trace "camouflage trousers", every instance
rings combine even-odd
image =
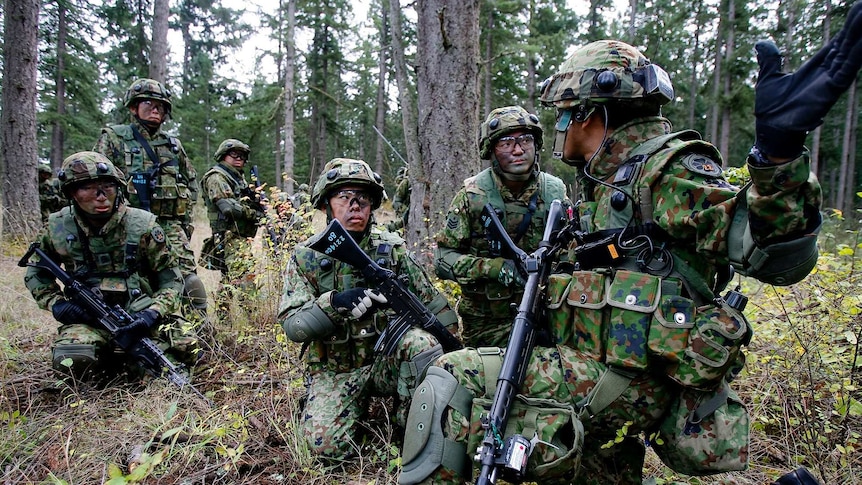
[[[231,319],[232,309],[241,310],[247,312],[254,306],[258,294],[255,280],[257,259],[253,257],[251,239],[237,235],[229,231],[225,233],[224,249],[223,253],[226,269],[221,272],[221,286],[216,296],[217,314],[219,321],[224,322]]]
[[[178,266],[183,277],[191,273],[195,273],[197,268],[196,260],[190,242],[189,237],[186,232],[183,224],[180,220],[159,218],[158,223],[163,229],[170,244],[172,250],[177,258]]]
[[[458,311],[461,316],[463,324],[462,336],[466,347],[505,347],[508,343],[509,334],[514,317],[511,306],[513,302],[517,304],[519,300],[514,297],[498,300],[488,300],[484,295],[478,296],[474,294],[464,294],[460,303]]]
[[[54,350],[71,345],[78,345],[91,346],[98,365],[106,370],[110,370],[115,367],[112,360],[118,357],[122,360],[128,360],[130,365],[135,366],[134,361],[127,359],[125,355],[111,343],[110,334],[106,330],[85,324],[64,325],[58,327],[58,335],[55,339],[52,346]],[[180,318],[163,319],[163,323],[151,332],[149,336],[158,347],[172,360],[177,363],[192,365],[197,361],[199,350],[198,340],[189,323]],[[64,372],[61,362],[55,362],[55,370]]]
[[[417,383],[424,375],[424,369],[416,369],[413,363],[415,357],[437,345],[437,339],[423,330],[413,328],[403,336],[396,351],[389,357],[378,355],[373,363],[347,372],[337,372],[320,367],[326,364],[310,364],[307,386],[307,399],[301,420],[302,431],[312,452],[328,458],[345,459],[359,454],[361,425],[367,416],[369,400],[373,396],[394,397],[396,409],[387,411],[394,412],[394,423],[403,429],[412,395]]]
[[[679,390],[664,377],[644,373],[635,377],[619,397],[607,407],[591,418],[582,418],[585,434],[583,451],[579,469],[574,462],[565,477],[555,479],[543,479],[540,483],[613,484],[640,484],[645,450],[643,440],[638,434],[656,427]],[[535,347],[528,364],[521,394],[534,398],[546,399],[574,407],[585,398],[605,371],[606,366],[569,347],[562,346],[555,348]],[[474,398],[486,395],[486,386],[496,386],[496,378],[486,376],[482,358],[475,349],[466,349],[441,356],[434,364],[453,375],[457,380]],[[478,416],[464,416],[453,408],[447,408],[443,415],[442,429],[444,438],[469,444],[467,454],[471,460],[484,434]],[[447,484],[467,483],[470,479],[447,467],[441,466],[422,483]],[[407,429],[405,442],[411,440],[411,430]]]

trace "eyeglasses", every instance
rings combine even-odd
[[[370,195],[363,191],[356,190],[344,189],[334,193],[331,198],[339,201],[339,202],[348,206],[352,205],[355,200],[362,209],[369,207],[372,203],[372,199]]]
[[[97,198],[101,192],[107,197],[115,196],[117,192],[117,187],[116,183],[108,182],[101,183],[88,183],[80,186],[75,190],[82,196],[93,198]]]
[[[144,107],[152,111],[158,110],[163,113],[167,112],[165,104],[160,101],[155,100],[145,99],[140,102],[139,105]]]
[[[517,144],[523,149],[527,149],[533,147],[535,140],[533,134],[525,134],[517,137],[509,136],[505,136],[498,139],[494,148],[507,152],[511,152],[514,148],[515,144]]]
[[[235,159],[246,161],[248,159],[248,155],[246,153],[237,151],[228,151],[227,155]]]

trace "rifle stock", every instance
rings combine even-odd
[[[64,285],[64,294],[77,304],[88,310],[90,314],[95,316],[99,325],[108,331],[113,341],[123,350],[136,358],[144,370],[155,377],[163,376],[180,388],[187,388],[211,405],[210,401],[192,385],[186,376],[182,373],[183,367],[170,361],[161,349],[148,336],[135,341],[118,338],[119,330],[133,321],[133,317],[119,305],[108,306],[101,297],[64,270],[41,249],[39,242],[34,242],[18,263],[20,267],[32,266],[49,271]],[[29,261],[34,254],[39,257],[38,263]]]
[[[387,298],[388,304],[397,314],[381,335],[374,349],[390,356],[395,349],[399,340],[411,326],[424,329],[436,337],[446,352],[463,348],[462,344],[406,286],[392,271],[382,268],[363,251],[337,219],[333,219],[324,231],[310,241],[308,245],[311,249],[332,257],[361,271],[367,282]]]
[[[498,378],[494,397],[488,416],[481,419],[485,435],[480,445],[476,458],[480,466],[480,472],[475,483],[479,485],[494,484],[500,475],[510,481],[517,482],[523,479],[526,468],[526,461],[531,451],[530,437],[515,435],[504,441],[504,436],[512,404],[524,381],[526,370],[536,339],[536,329],[541,309],[543,292],[552,268],[552,262],[558,250],[568,243],[562,236],[567,233],[561,226],[566,219],[559,199],[551,204],[542,241],[536,251],[521,260],[528,275],[523,295],[515,317]],[[489,212],[483,212],[483,221],[486,216],[490,220],[486,227],[503,227],[492,207]],[[510,453],[512,447],[525,447],[526,455]],[[523,460],[513,459],[509,456],[523,456]],[[508,239],[510,246],[514,247],[513,243]]]

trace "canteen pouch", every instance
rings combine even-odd
[[[572,406],[548,399],[531,398],[518,394],[514,400],[503,438],[518,434],[535,443],[528,461],[526,480],[540,482],[550,479],[566,476],[576,472],[580,464],[584,435],[583,426]],[[488,414],[493,400],[482,397],[473,399],[471,415],[474,418]],[[479,426],[479,419],[470,419],[478,429],[471,429],[466,450],[476,450],[484,437],[484,432]],[[536,436],[540,442],[535,441]]]
[[[746,470],[748,466],[749,440],[749,413],[737,395],[726,382],[718,391],[706,392],[684,388],[655,433],[651,437],[651,445],[664,464],[679,473],[696,476],[707,475],[723,472]]]
[[[605,343],[607,339],[607,326],[605,322],[603,309],[606,305],[607,286],[610,278],[607,273],[595,271],[573,271],[566,302],[571,309],[571,317],[573,336],[573,348],[598,361],[603,361],[605,354]]]
[[[651,320],[660,300],[661,294],[661,278],[653,275],[625,270],[617,270],[607,292],[607,298],[610,309],[605,357],[606,364],[626,369],[645,370],[648,364],[647,345]]]

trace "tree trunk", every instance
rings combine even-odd
[[[443,225],[446,209],[464,178],[478,171],[479,165],[475,143],[478,120],[479,0],[448,2],[444,0],[418,0],[417,65],[418,118],[422,127],[420,146],[422,161],[420,169],[414,172],[411,164],[411,196],[409,233],[413,241],[429,241]],[[430,243],[417,251],[426,262],[431,260]]]
[[[153,0],[152,39],[150,51],[149,77],[162,83],[166,83],[167,76],[168,41],[169,19],[169,0]]]
[[[493,100],[492,72],[493,68],[493,37],[492,35],[494,23],[494,9],[492,5],[487,8],[485,53],[484,54],[482,74],[484,84],[483,89],[484,93],[482,114],[486,115],[490,113],[493,108],[492,104]]]
[[[733,69],[724,69],[722,73],[722,102],[720,103],[721,109],[721,127],[718,142],[718,148],[723,158],[723,165],[726,169],[728,161],[731,132],[731,117],[730,100],[732,95]],[[735,31],[736,9],[735,0],[728,0],[728,17],[724,58],[726,62],[726,64],[732,62],[735,54]]]
[[[387,110],[387,101],[386,78],[388,63],[388,48],[387,41],[389,37],[388,18],[388,6],[386,1],[381,2],[380,45],[378,56],[378,78],[376,99],[375,106],[375,120],[374,125],[378,133],[385,134],[385,122]],[[376,142],[376,146],[374,166],[374,170],[380,174],[384,173],[384,165],[386,150],[385,140],[381,139],[381,136],[375,136]]]
[[[855,160],[855,138],[856,102],[857,84],[854,82],[847,91],[847,109],[845,113],[844,127],[842,139],[842,145],[840,169],[840,175],[838,183],[838,194],[836,207],[844,211],[845,215],[852,213],[855,194],[854,188],[855,184],[854,169],[853,164]]]
[[[41,225],[36,170],[38,157],[36,131],[37,72],[38,50],[38,20],[41,1],[37,0],[6,0],[4,10],[4,49],[2,91],[2,114],[0,120],[0,171],[2,175],[2,191],[3,209],[1,214],[0,234],[5,233],[17,238],[31,239]]]
[[[294,84],[296,55],[295,37],[296,17],[296,0],[288,0],[287,11],[287,28],[285,38],[286,44],[284,78],[284,155],[283,172],[287,177],[284,188],[289,194],[293,194],[294,171],[295,161],[295,126],[294,122],[295,112],[295,88]]]
[[[59,169],[63,161],[65,134],[64,130],[66,111],[65,61],[67,49],[66,43],[68,31],[67,26],[66,10],[64,2],[58,2],[57,6],[58,26],[57,30],[56,55],[55,88],[56,110],[56,118],[52,124],[52,131],[50,155],[50,162],[53,170]]]
[[[395,77],[399,92],[399,101],[401,109],[401,117],[410,184],[412,190],[411,195],[411,214],[413,210],[413,203],[418,200],[415,189],[417,180],[421,180],[420,174],[423,170],[421,166],[416,109],[411,91],[404,51],[402,27],[401,7],[399,0],[391,0],[389,9],[391,36],[392,60],[395,71]],[[408,242],[416,241],[412,236],[412,216],[404,229]]]

